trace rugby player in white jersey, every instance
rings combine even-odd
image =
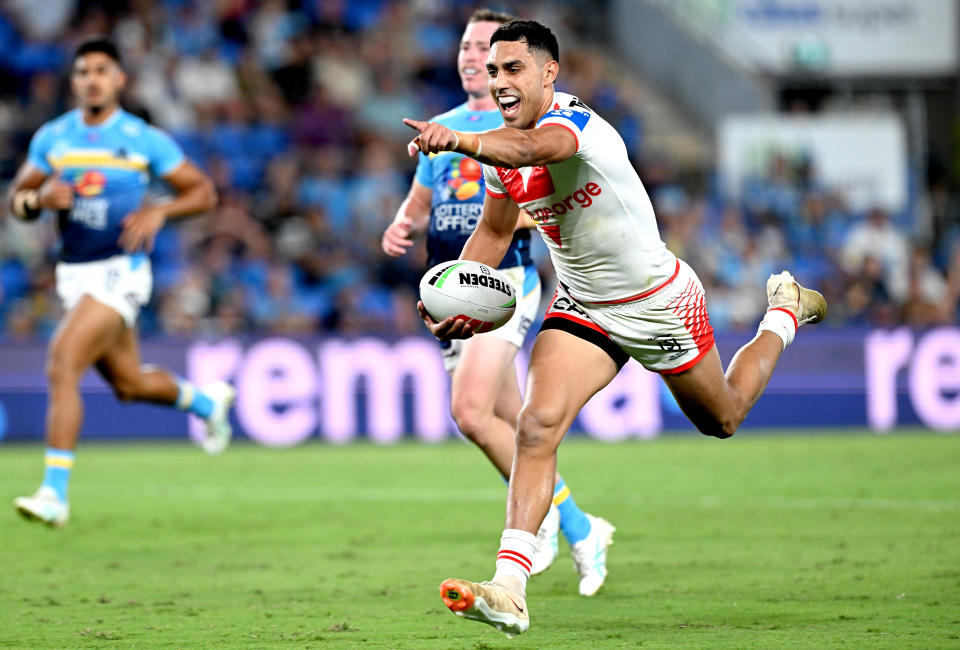
[[[513,215],[515,227],[498,267],[518,288],[518,307],[513,318],[500,329],[466,340],[444,340],[444,364],[451,377],[451,411],[460,431],[486,454],[503,478],[508,480],[515,452],[516,421],[522,403],[513,361],[540,306],[540,281],[530,255],[530,229],[534,224],[514,206]],[[413,236],[426,232],[428,267],[458,257],[483,211],[484,187],[481,165],[461,153],[444,152],[440,154],[420,155],[416,174],[409,193],[382,237],[382,250],[391,257],[401,255],[411,246]],[[587,597],[597,593],[606,576],[606,549],[612,542],[613,527],[607,521],[580,511],[563,479],[557,475],[551,506],[538,531],[536,552],[529,558],[532,575],[547,569],[558,555],[558,529],[562,529],[579,575],[579,592]],[[467,102],[432,119],[450,128],[479,131],[498,127],[504,122],[488,89],[486,64],[491,34],[512,16],[480,8],[471,15],[461,40],[457,64]]]
[[[506,521],[492,581],[479,583],[449,578],[439,586],[445,605],[459,615],[493,625],[511,636],[529,629],[525,592],[528,573],[522,560],[533,551],[537,526],[550,504],[557,447],[579,411],[591,396],[610,382],[629,357],[661,375],[686,415],[703,434],[723,438],[732,436],[763,391],[784,348],[791,342],[799,324],[822,321],[827,307],[820,293],[801,287],[787,271],[770,277],[766,285],[769,307],[754,339],[738,351],[724,374],[706,311],[702,286],[693,270],[667,250],[660,238],[651,204],[616,131],[575,97],[553,90],[559,70],[557,41],[549,29],[538,22],[524,20],[504,24],[493,34],[487,63],[489,86],[507,127],[481,133],[455,132],[436,123],[403,120],[421,133],[410,143],[410,152],[458,151],[482,161],[488,189],[482,218],[460,257],[496,266],[512,234],[517,204],[532,215],[549,250],[560,283],[532,351],[507,501]],[[471,327],[452,318],[436,324],[420,305],[421,316],[438,338],[458,338],[471,335]]]
[[[123,110],[118,101],[126,79],[116,46],[104,37],[92,37],[77,46],[70,80],[79,107],[43,125],[32,138],[27,158],[9,187],[9,202],[13,215],[24,220],[37,219],[44,210],[56,213],[62,244],[56,269],[57,290],[66,311],[49,343],[46,371],[49,389],[46,423],[45,472],[41,486],[33,495],[17,497],[13,505],[27,519],[61,527],[69,518],[68,486],[84,413],[78,382],[93,365],[121,400],[150,402],[183,409],[205,420],[207,433],[202,445],[208,453],[221,453],[232,437],[228,416],[235,390],[223,381],[201,388],[156,366],[142,364],[136,324],[141,307],[147,303],[153,286],[149,254],[157,233],[168,220],[213,209],[217,199],[211,178],[189,161],[171,137]],[[162,178],[174,193],[170,201],[142,205],[150,177]]]

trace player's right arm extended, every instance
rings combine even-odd
[[[414,239],[426,230],[429,219],[432,200],[432,192],[429,188],[414,180],[408,193],[392,222],[384,231],[381,242],[382,249],[386,254],[394,257],[404,254],[413,243]]]
[[[578,149],[578,141],[572,131],[556,124],[549,124],[532,129],[500,128],[479,133],[454,131],[438,123],[418,121],[404,118],[403,122],[420,133],[408,146],[408,153],[415,156],[417,150],[427,153],[437,153],[443,151],[457,151],[482,163],[502,168],[515,168],[543,165],[565,161],[575,155]]]
[[[37,218],[43,208],[58,210],[70,208],[73,200],[73,190],[70,185],[60,179],[59,172],[50,177],[44,172],[28,162],[21,166],[8,189],[7,203],[14,215],[19,219],[29,221]]]
[[[498,267],[510,245],[518,222],[519,207],[511,198],[497,198],[487,195],[484,201],[483,213],[476,228],[464,246],[459,258],[477,261],[494,268]]]

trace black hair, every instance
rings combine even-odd
[[[74,58],[75,60],[89,53],[99,52],[105,54],[122,67],[122,62],[119,51],[111,39],[103,35],[95,35],[84,40],[76,47]]]
[[[500,41],[519,42],[526,42],[530,51],[534,53],[547,54],[559,63],[559,47],[556,37],[548,27],[534,20],[518,19],[503,24],[491,35],[490,44]]]

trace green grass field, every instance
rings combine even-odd
[[[443,578],[489,579],[503,523],[504,487],[477,450],[465,444],[331,447],[317,443],[282,451],[237,444],[224,456],[210,459],[189,445],[81,444],[71,492],[74,520],[62,531],[22,522],[11,506],[0,512],[3,566],[0,570],[0,647],[35,648],[342,648],[960,648],[960,437],[906,431],[888,437],[838,431],[835,435],[743,435],[726,442],[686,435],[613,445],[574,439],[561,445],[561,468],[581,507],[609,518],[619,528],[609,558],[610,576],[597,597],[580,598],[567,548],[549,571],[531,581],[527,595],[533,623],[530,632],[510,641],[490,627],[456,618],[443,607],[436,589]],[[0,445],[0,494],[7,501],[34,488],[42,470],[40,446]]]

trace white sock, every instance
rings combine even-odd
[[[532,563],[532,559],[536,545],[536,536],[531,533],[517,529],[505,529],[502,535],[500,547],[497,557],[496,570],[493,581],[500,582],[499,578],[508,577],[518,581],[524,594]]]
[[[764,330],[772,332],[781,338],[784,350],[793,340],[798,326],[796,317],[793,313],[786,309],[782,308],[774,308],[767,311],[758,328],[758,332]]]

